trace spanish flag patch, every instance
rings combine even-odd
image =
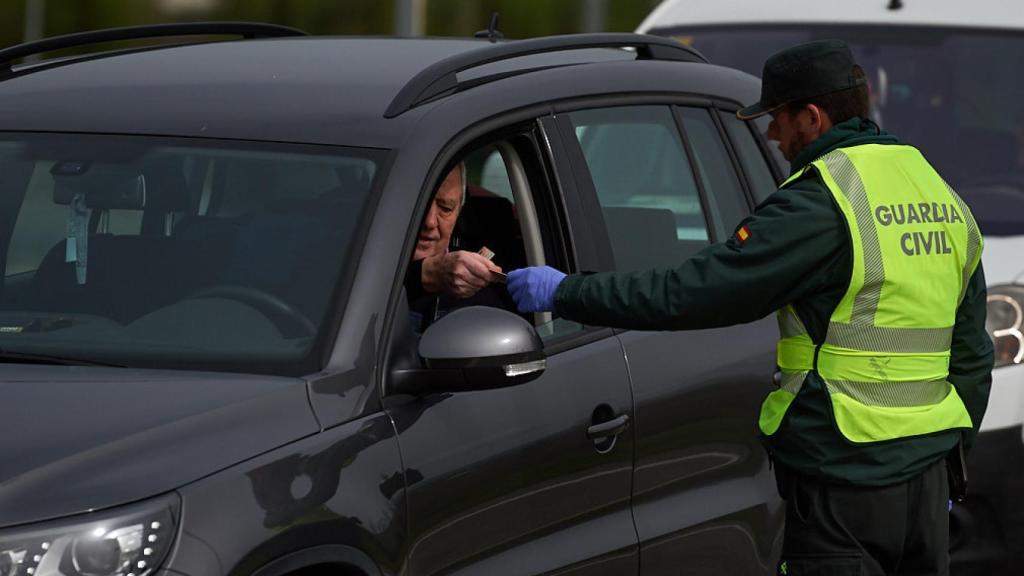
[[[741,243],[745,242],[750,236],[750,229],[746,226],[742,226],[736,231],[735,236],[736,240]]]

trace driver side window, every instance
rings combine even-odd
[[[504,272],[527,265],[510,179],[497,144],[491,144],[471,150],[446,169],[439,183],[435,185],[425,213],[419,225],[417,240],[405,281],[413,330],[421,333],[431,324],[452,311],[471,306],[491,306],[515,312],[515,305],[504,285]]]
[[[550,182],[531,126],[517,135],[475,146],[459,155],[460,160],[446,169],[440,183],[436,183],[427,210],[419,224],[417,249],[411,257],[405,284],[413,331],[420,333],[438,319],[455,310],[470,306],[492,306],[519,314],[506,287],[504,273],[530,265],[547,264],[564,270],[568,268],[560,226],[555,217]],[[486,260],[492,271],[501,270],[500,274],[485,274],[477,280],[482,286],[468,293],[459,293],[458,287],[436,284],[436,263],[444,253],[451,260],[460,252],[459,259],[468,266],[457,269],[460,274]],[[582,325],[553,318],[551,314],[523,314],[523,318],[531,322],[545,343],[582,330]],[[449,195],[460,196],[445,190],[454,181],[459,183],[461,173],[465,175],[464,198],[459,205],[457,219],[449,232],[439,225],[438,206]],[[445,267],[446,274],[450,274],[453,268]]]

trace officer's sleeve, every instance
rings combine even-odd
[[[810,179],[774,193],[737,227],[737,231],[725,242],[712,245],[673,269],[656,269],[632,273],[571,274],[560,284],[555,296],[556,312],[563,317],[587,324],[633,329],[660,330],[709,328],[753,321],[821,288],[850,270],[839,270],[843,252],[849,253],[849,242],[845,224],[829,193],[814,180]]]
[[[964,402],[972,420],[973,428],[966,438],[966,446],[970,448],[976,436],[986,409],[991,385],[991,373],[993,366],[993,345],[985,328],[986,316],[986,284],[981,263],[970,280],[965,296],[958,309],[951,345],[951,356],[948,380],[953,385]]]

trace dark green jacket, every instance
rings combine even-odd
[[[703,329],[754,321],[792,303],[816,344],[823,342],[830,316],[847,290],[852,270],[852,249],[846,224],[830,193],[813,170],[768,197],[737,228],[745,226],[750,236],[742,242],[735,235],[723,243],[713,244],[675,268],[629,273],[586,273],[567,276],[556,291],[556,312],[562,317],[588,324],[645,330]],[[864,485],[886,485],[902,481],[922,471],[941,458],[957,443],[958,431],[866,445],[850,443],[835,430],[828,395],[819,377],[812,372],[791,406],[779,431],[769,439],[776,462],[818,478]],[[967,437],[969,447],[984,414],[991,380],[992,344],[985,330],[986,293],[983,269],[979,266],[958,309],[952,344],[949,379],[965,402],[975,427]],[[841,123],[803,150],[792,164],[793,173],[834,149],[864,144],[898,144],[898,139],[881,131],[874,123],[857,118]],[[752,425],[756,425],[757,414],[751,414]]]

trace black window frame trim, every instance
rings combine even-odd
[[[670,110],[678,131],[681,137],[695,181],[701,203],[705,224],[709,240],[709,245],[719,242],[718,235],[711,217],[713,213],[710,208],[710,199],[704,183],[705,176],[697,157],[683,119],[681,109],[685,106],[671,105]],[[711,106],[706,107],[688,106],[688,108],[702,108],[707,112]]]
[[[571,112],[556,114],[553,118],[554,124],[560,139],[567,167],[571,172],[577,194],[580,235],[580,239],[589,247],[593,249],[592,260],[587,262],[581,262],[586,271],[615,271],[613,251],[601,208],[585,157],[576,137],[570,117]]]
[[[722,121],[721,116],[724,112],[717,106],[713,105],[710,110],[710,114],[722,140],[734,168],[734,172],[738,175],[740,184],[748,207],[748,216],[756,204],[753,194],[753,186],[751,182],[751,176],[744,168],[738,154],[735,144],[730,137],[727,129]]]
[[[574,157],[572,146],[566,145],[563,124],[569,120],[566,114],[550,114],[537,119],[538,133],[544,138],[547,149],[541,151],[542,158],[554,176],[555,183],[562,192],[559,196],[563,220],[563,235],[568,235],[573,244],[574,272],[600,267],[603,250],[595,249],[595,238],[591,220],[587,216],[588,211],[593,209],[580,192],[577,165],[583,159]],[[549,356],[584,346],[590,343],[613,336],[611,328],[582,324],[579,331],[550,340],[544,341],[544,354]]]
[[[785,180],[786,176],[775,161],[767,140],[757,126],[754,120],[740,120],[746,127],[757,145],[763,159],[774,179],[775,186],[777,187]],[[739,107],[725,106],[715,105],[720,113],[727,114],[736,114],[740,109]],[[723,131],[728,138],[730,144],[735,150],[736,146],[732,139],[728,133],[728,129],[722,126]],[[751,198],[755,207],[759,204],[753,194],[753,186],[750,187]],[[743,173],[749,180],[750,176],[744,168]],[[718,121],[722,121],[719,117]]]

